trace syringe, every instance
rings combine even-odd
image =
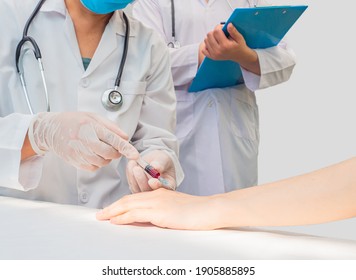
[[[151,165],[141,158],[140,158],[135,162],[137,162],[139,166],[143,168],[150,176],[157,179],[161,182],[164,187],[171,188],[169,184],[168,180],[164,179],[166,178],[161,177],[159,172]]]

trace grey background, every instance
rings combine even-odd
[[[355,33],[352,26],[356,26],[356,20],[353,9],[343,5],[338,7],[333,1],[303,1],[310,6],[288,33],[287,41],[297,55],[297,64],[290,80],[283,84],[264,90],[258,91],[257,95],[260,112],[260,127],[261,139],[259,163],[260,184],[306,172],[356,156],[356,133],[355,129],[356,111],[355,71],[356,53],[354,49]],[[290,1],[287,3],[304,3],[300,1]],[[287,1],[273,1],[281,4]]]
[[[356,19],[351,1],[346,1],[339,5],[334,1],[272,1],[278,5],[306,4],[310,6],[288,33],[287,41],[297,55],[297,64],[290,81],[272,88],[256,92],[260,111],[260,126],[261,140],[259,158],[259,183],[265,183],[311,171],[356,156],[356,132],[355,128],[356,118],[356,92],[355,88],[356,72],[354,68],[356,63],[355,40],[355,33]],[[306,232],[319,235],[352,239],[356,240],[356,219],[346,221],[342,221],[320,225],[288,228],[290,230]]]

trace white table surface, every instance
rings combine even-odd
[[[311,227],[297,227],[281,228],[255,228],[233,229],[206,231],[184,231],[164,229],[148,225],[135,225],[115,226],[107,222],[100,222],[95,219],[95,214],[97,210],[83,207],[17,199],[0,196],[0,259],[5,260],[28,259],[71,260],[97,260],[122,259],[131,260],[144,259],[159,260],[198,259],[203,260],[234,259],[257,260],[272,259],[276,260],[285,259],[356,259],[356,240],[306,234]],[[355,228],[356,219],[349,219],[338,225],[339,230]]]

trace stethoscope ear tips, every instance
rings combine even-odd
[[[123,103],[123,99],[122,95],[118,90],[114,89],[109,89],[104,92],[102,96],[102,104],[106,110],[111,111],[118,111],[120,107],[121,107]]]

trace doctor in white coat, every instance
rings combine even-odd
[[[177,100],[177,123],[176,134],[180,141],[180,160],[185,174],[185,178],[178,190],[187,193],[197,195],[209,195],[226,192],[236,189],[257,185],[257,161],[259,141],[259,131],[258,110],[254,91],[288,81],[295,64],[294,53],[283,43],[273,48],[252,50],[245,44],[244,39],[233,26],[229,26],[230,38],[225,37],[218,23],[227,20],[234,8],[268,5],[265,1],[228,0],[141,0],[133,3],[133,15],[148,26],[156,30],[164,39],[169,46],[175,45],[170,48],[172,71]],[[242,72],[245,83],[234,87],[209,89],[201,92],[191,93],[187,92],[200,64],[205,56],[218,60],[223,59],[234,60],[242,66]]]
[[[161,186],[158,181],[149,177],[136,163],[139,151],[142,158],[156,166],[173,188],[181,182],[183,175],[176,154],[178,150],[177,140],[173,133],[175,126],[175,97],[172,79],[169,69],[169,53],[161,38],[136,20],[129,18],[127,24],[122,9],[132,1],[45,0],[29,25],[27,32],[37,43],[41,51],[51,113],[47,111],[46,95],[37,62],[32,51],[27,51],[31,46],[27,41],[22,48],[19,69],[24,72],[28,96],[32,106],[28,105],[16,68],[15,57],[16,48],[22,37],[24,28],[39,0],[1,0],[0,5],[0,129],[0,195],[88,206],[100,208],[131,192],[147,191]],[[122,94],[122,103],[116,111],[108,110],[103,106],[102,99],[106,100],[102,93],[113,88],[124,56],[126,38],[128,42],[126,59],[117,91]]]

